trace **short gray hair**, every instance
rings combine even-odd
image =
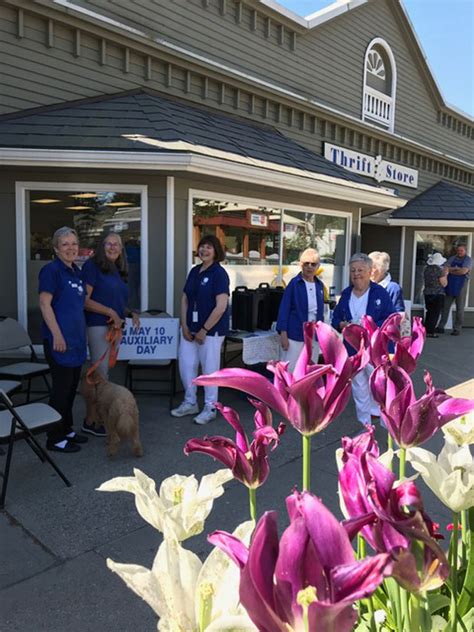
[[[383,251],[373,251],[368,255],[371,259],[375,267],[380,269],[382,272],[387,273],[390,267],[390,255]]]
[[[69,227],[65,226],[63,226],[55,231],[52,238],[52,244],[54,248],[58,248],[59,242],[60,239],[66,235],[71,234],[73,234],[77,239],[79,242],[79,238],[77,232],[73,229]]]
[[[368,254],[358,252],[360,253],[354,253],[351,257],[349,261],[349,265],[357,261],[361,261],[367,265],[370,269],[373,265],[372,259],[367,255]]]

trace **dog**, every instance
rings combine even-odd
[[[107,434],[107,456],[116,457],[120,440],[130,439],[134,456],[140,457],[144,454],[139,435],[139,411],[133,394],[123,386],[107,381],[97,370],[82,378],[81,393],[86,403],[86,418],[96,424],[104,423]]]

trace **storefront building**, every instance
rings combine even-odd
[[[406,298],[419,305],[419,268],[430,249],[447,250],[456,237],[463,237],[471,253],[474,222],[472,153],[473,119],[445,104],[399,0],[358,0],[302,19],[272,1],[196,0],[75,0],[6,0],[0,4],[2,88],[0,104],[0,178],[3,311],[27,324],[34,339],[38,338],[37,278],[39,269],[51,258],[51,235],[58,226],[71,225],[80,233],[82,261],[89,257],[101,232],[112,228],[122,234],[130,267],[131,300],[140,308],[160,308],[177,315],[183,281],[196,256],[196,245],[202,235],[212,233],[222,240],[232,285],[257,286],[260,282],[279,283],[294,276],[300,250],[315,246],[321,254],[324,281],[338,292],[347,284],[347,261],[354,250],[387,250],[392,256],[392,276],[401,280]],[[466,322],[474,326],[474,292],[470,286]]]

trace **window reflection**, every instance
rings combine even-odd
[[[226,257],[224,263],[230,277],[232,290],[238,284],[253,288],[264,282],[276,285],[287,282],[299,272],[298,260],[300,252],[308,247],[316,248],[321,254],[321,272],[323,280],[328,287],[335,286],[337,292],[341,292],[347,233],[347,221],[344,217],[246,204],[229,200],[193,199],[193,261],[198,264],[197,245],[203,235],[212,234],[219,238],[224,247]]]

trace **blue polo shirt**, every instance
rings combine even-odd
[[[41,330],[43,338],[49,341],[53,358],[59,365],[69,367],[79,367],[86,361],[86,327],[84,314],[85,288],[80,276],[80,270],[74,263],[71,269],[58,258],[42,268],[39,274],[39,293],[46,292],[53,295],[51,305],[62,334],[66,342],[67,348],[64,353],[54,351],[52,345],[53,335],[43,320]]]
[[[186,295],[188,300],[187,319],[187,325],[191,332],[196,333],[200,330],[215,307],[216,305],[216,295],[225,294],[229,295],[229,278],[227,273],[219,263],[215,263],[201,273],[201,265],[193,267],[188,275],[183,291]],[[222,336],[227,334],[229,330],[229,306],[216,325],[209,330],[208,335],[213,335],[217,334]],[[197,312],[197,322],[193,322],[193,312]]]
[[[109,273],[102,272],[95,262],[90,258],[84,265],[82,269],[82,279],[85,285],[89,285],[93,287],[91,299],[109,308],[112,308],[123,320],[125,317],[129,294],[128,284],[123,281],[117,269]],[[85,311],[87,327],[96,326],[106,326],[109,317],[105,315],[96,313],[89,311]]]

